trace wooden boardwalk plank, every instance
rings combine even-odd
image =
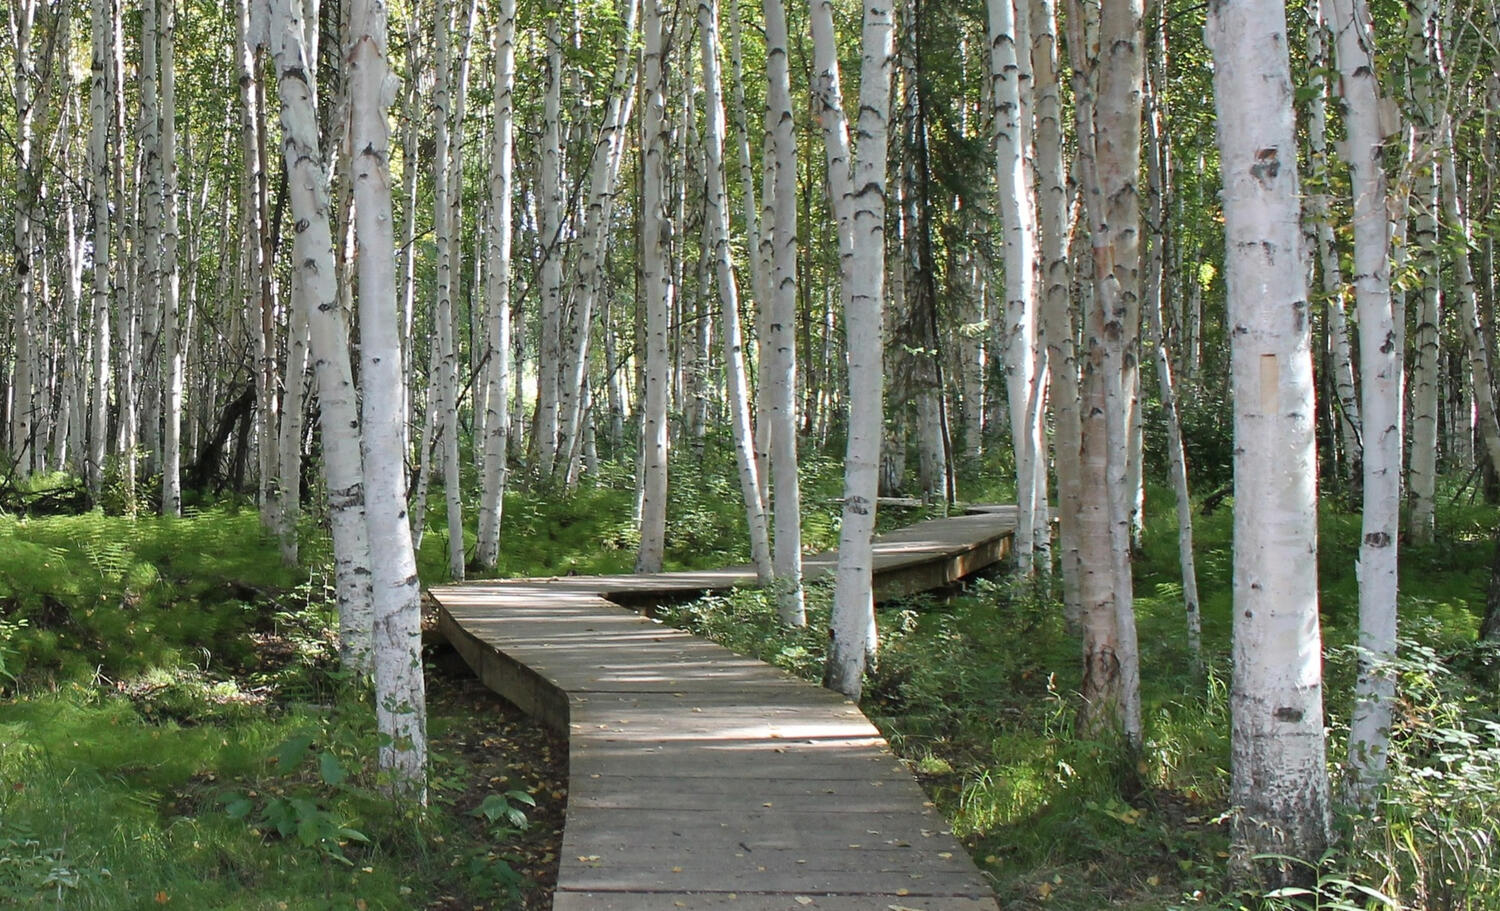
[[[857,707],[840,696],[616,605],[755,584],[750,566],[715,571],[482,582],[434,588],[442,631],[487,684],[570,737],[569,804],[554,908],[558,911],[641,911],[663,909],[974,911],[997,908],[986,882],[910,775]],[[946,585],[1004,556],[1014,524],[1013,507],[987,507],[977,514],[919,523],[877,539],[873,563],[878,598]],[[836,553],[808,556],[804,574],[811,580],[834,571]]]

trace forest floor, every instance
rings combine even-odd
[[[104,909],[532,909],[549,908],[567,792],[567,745],[482,687],[442,645],[429,650],[430,809],[417,816],[390,805],[373,762],[378,743],[368,696],[338,671],[325,533],[307,523],[301,565],[285,569],[253,510],[214,505],[177,520],[86,515],[0,518],[0,907]],[[862,703],[970,849],[1006,910],[1399,908],[1500,910],[1500,648],[1474,643],[1489,569],[1494,508],[1445,501],[1437,543],[1403,547],[1401,694],[1389,794],[1372,819],[1339,815],[1341,841],[1319,870],[1319,894],[1240,892],[1226,883],[1231,510],[1200,517],[1198,550],[1207,676],[1194,678],[1185,645],[1170,500],[1152,491],[1153,510],[1136,568],[1136,608],[1144,654],[1145,749],[1135,755],[1076,733],[1077,651],[1053,589],[993,576],[954,591],[912,597],[881,608],[882,652]],[[567,497],[507,499],[504,575],[626,571],[633,555],[628,483],[587,487]],[[764,594],[746,589],[665,607],[662,619],[816,680],[820,672],[830,587],[811,585],[808,629],[782,631]],[[1331,763],[1336,773],[1352,689],[1358,517],[1324,501],[1320,554]],[[722,565],[740,560],[737,493],[711,462],[674,476],[671,568]],[[808,460],[806,546],[828,547],[836,534],[837,466]],[[430,530],[421,555],[423,578],[440,581],[445,541]],[[918,511],[881,511],[886,527],[922,517]],[[969,484],[970,496],[999,501],[1006,491]]]

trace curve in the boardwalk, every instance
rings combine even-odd
[[[903,765],[855,704],[815,685],[619,606],[755,583],[751,567],[734,567],[718,571],[510,580],[433,588],[442,632],[487,685],[570,737],[569,801],[554,911],[671,911],[675,909],[995,911],[991,889]],[[1014,508],[985,506],[967,515],[918,523],[875,539],[874,577],[878,598],[949,584],[1004,557],[1014,526]],[[805,558],[808,579],[833,572],[835,552]]]

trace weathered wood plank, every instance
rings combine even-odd
[[[555,905],[557,911],[640,911],[672,908],[861,911],[973,911],[997,907],[985,880],[880,735],[852,702],[768,666],[616,606],[613,601],[637,602],[754,583],[750,567],[707,572],[486,582],[435,589],[442,631],[483,681],[570,737],[570,797]],[[876,540],[876,596],[884,597],[947,584],[1004,556],[1014,522],[1014,508],[995,508],[973,515],[920,523]],[[808,579],[832,572],[837,554],[810,556],[804,565]]]
[[[867,894],[847,895],[748,892],[582,892],[569,890],[556,892],[552,911],[994,911],[996,905],[992,898],[923,895],[906,893],[885,897],[873,897]]]

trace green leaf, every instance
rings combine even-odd
[[[254,806],[252,801],[238,793],[232,792],[223,796],[221,800],[225,807],[226,814],[230,819],[241,820],[248,816]]]
[[[324,782],[331,786],[337,786],[347,780],[347,773],[337,759],[332,753],[325,751],[319,757],[320,774]]]
[[[273,757],[283,771],[288,771],[297,767],[308,754],[314,738],[312,735],[305,734],[292,737],[278,746],[273,753]]]

